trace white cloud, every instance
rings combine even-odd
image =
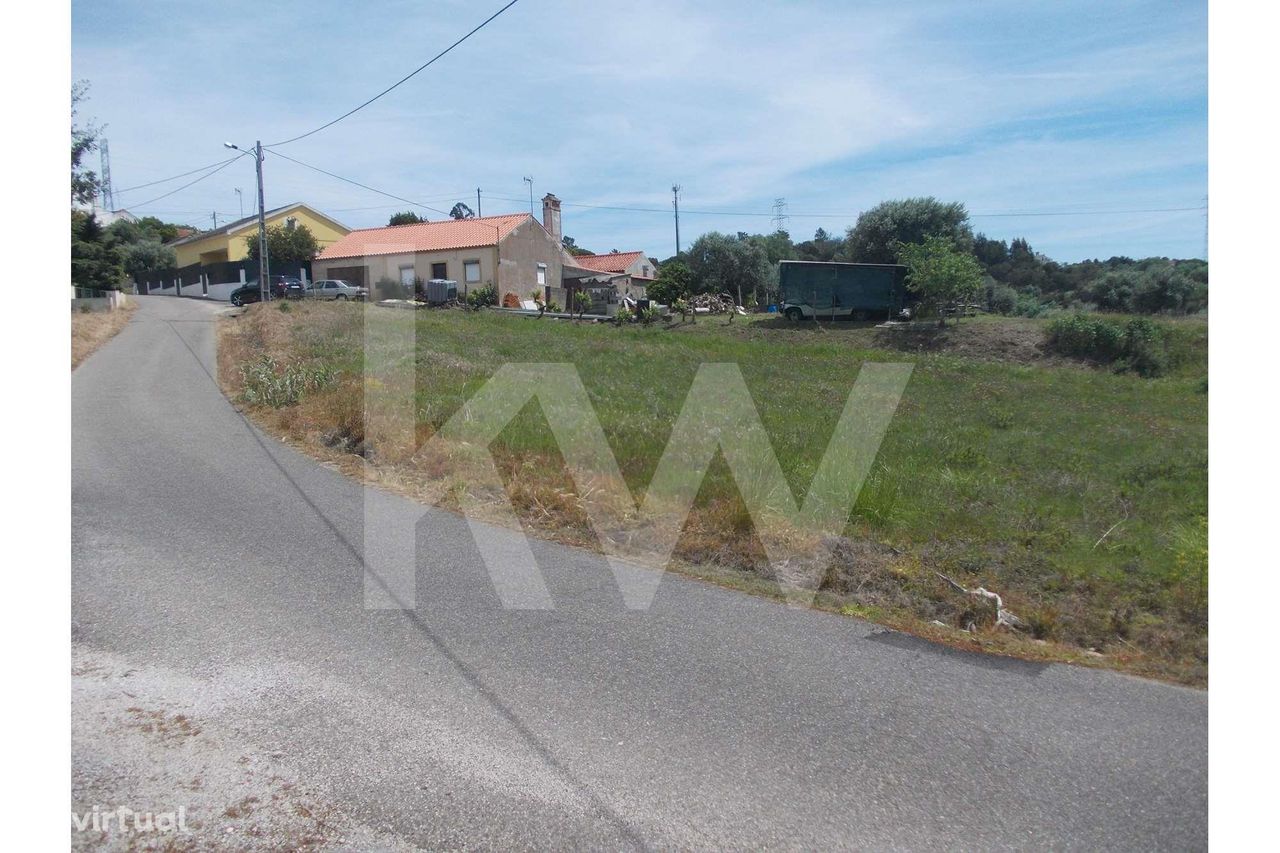
[[[1050,5],[918,3],[744,5],[712,2],[580,3],[524,0],[453,54],[357,116],[284,150],[300,159],[415,200],[483,188],[495,196],[526,197],[525,173],[567,201],[667,208],[671,182],[683,183],[688,207],[767,210],[773,196],[787,196],[793,210],[852,212],[881,198],[924,193],[965,200],[972,209],[1043,208],[1086,201],[1155,208],[1198,199],[1204,194],[1204,118],[1193,107],[1205,88],[1203,9],[1068,2]],[[217,159],[222,139],[285,138],[331,118],[394,80],[483,17],[473,4],[369,6],[190,7],[161,16],[144,5],[125,8],[107,22],[86,3],[75,3],[73,73],[94,80],[92,111],[109,124],[117,185],[137,183]],[[661,215],[594,212],[568,206],[565,227],[585,245],[640,246],[661,257],[670,253],[670,223]],[[380,204],[377,196],[277,160],[269,161],[269,203],[302,198],[335,209]],[[1049,252],[1072,256],[1103,253],[1134,227],[1032,222]],[[162,210],[235,210],[232,188],[253,180],[230,170],[155,206]],[[763,230],[768,219],[691,217],[686,229]],[[1198,227],[1166,227],[1166,252],[1186,254],[1196,250]],[[359,210],[346,217],[356,224],[377,224],[385,213]],[[810,220],[795,219],[791,230],[804,235]],[[815,223],[838,228],[850,220]]]

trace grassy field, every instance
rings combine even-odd
[[[854,511],[816,604],[954,643],[1027,656],[1105,665],[1194,684],[1207,681],[1207,325],[1203,319],[1162,323],[1174,365],[1168,376],[1149,380],[1045,354],[1043,323],[1026,319],[974,318],[941,332],[930,328],[887,331],[849,323],[795,326],[770,318],[701,318],[695,325],[619,327],[507,316],[497,312],[419,311],[416,408],[420,439],[442,424],[502,363],[564,360],[576,364],[628,485],[638,496],[650,480],[697,368],[704,362],[738,362],[796,499],[802,499],[863,361],[912,361],[914,372]],[[363,312],[388,309],[351,305],[257,306],[224,324],[220,354],[221,381],[262,424],[323,458],[354,463],[361,452],[386,468],[385,482],[408,490],[434,472],[410,459],[380,459],[375,440],[361,429]],[[553,538],[590,546],[595,544],[540,409],[532,404],[492,446],[523,522]],[[777,593],[727,465],[716,460],[677,549],[677,569],[766,594]],[[274,373],[297,369],[309,376],[300,399],[247,403],[244,368],[266,353],[275,357]],[[1021,634],[994,627],[990,608],[956,592],[935,573],[999,592],[1027,627]]]
[[[73,312],[71,316],[71,366],[73,370],[98,348],[121,331],[129,321],[137,304],[130,302],[123,308],[108,312]]]

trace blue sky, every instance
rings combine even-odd
[[[1125,212],[1202,206],[1207,193],[1207,12],[1204,2],[735,2],[522,0],[443,60],[358,114],[280,152],[363,183],[444,210],[483,189],[485,215],[528,209],[528,174],[537,197],[552,191],[564,201],[564,232],[594,251],[641,249],[662,259],[674,252],[670,186],[682,184],[681,242],[708,230],[768,232],[774,198],[785,197],[792,237],[805,240],[819,227],[840,232],[879,200],[925,194],[967,203],[976,229],[1002,239],[1025,235],[1036,249],[1060,260],[1127,255],[1204,256],[1203,211]],[[115,187],[130,187],[223,159],[222,141],[284,140],[334,118],[403,76],[503,4],[491,2],[120,2],[75,0],[72,9],[72,74],[93,84],[84,113],[107,126]],[[241,212],[235,188],[243,188],[246,214],[253,208],[253,162],[248,157],[180,193],[137,207],[186,180],[119,194],[116,205],[203,227]],[[266,162],[267,206],[305,200],[354,227],[383,224],[402,204],[270,156]]]

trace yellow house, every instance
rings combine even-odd
[[[178,268],[198,263],[205,265],[246,259],[248,252],[246,237],[257,235],[258,222],[256,215],[238,220],[216,229],[184,237],[169,244],[175,251]],[[279,225],[287,227],[305,225],[315,237],[321,251],[349,233],[350,229],[336,220],[302,203],[296,203],[267,211],[265,218],[268,227]]]

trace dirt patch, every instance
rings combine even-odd
[[[1044,331],[1040,324],[1030,321],[1021,322],[1009,321],[994,323],[963,320],[940,329],[935,323],[915,323],[874,330],[873,344],[878,348],[911,353],[941,353],[962,357],[1021,364],[1043,363],[1066,364],[1066,360],[1046,350]]]
[[[128,323],[137,307],[135,303],[130,303],[122,308],[113,311],[101,312],[73,312],[71,316],[71,366],[73,370],[101,346],[121,331]]]

